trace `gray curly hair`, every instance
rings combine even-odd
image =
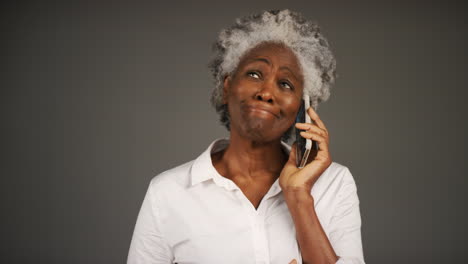
[[[230,131],[230,120],[227,107],[223,102],[223,83],[225,77],[235,72],[242,57],[251,49],[264,42],[273,42],[283,44],[292,50],[299,62],[304,78],[304,84],[303,93],[310,96],[312,108],[317,109],[319,103],[328,99],[330,95],[330,89],[336,78],[336,62],[326,39],[321,33],[318,25],[305,19],[301,14],[286,9],[280,10],[266,11],[237,19],[234,25],[221,31],[213,47],[213,57],[209,66],[215,81],[215,86],[211,95],[211,102],[220,116],[221,123]],[[293,129],[289,129],[283,138],[288,139]]]

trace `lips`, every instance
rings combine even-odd
[[[262,112],[270,114],[276,117],[277,118],[279,118],[279,114],[277,114],[275,110],[271,107],[266,105],[256,104],[249,104],[251,105],[246,105],[246,109],[252,111]]]

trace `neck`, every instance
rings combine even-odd
[[[278,177],[284,165],[288,158],[287,154],[282,151],[282,147],[280,139],[268,142],[262,142],[244,138],[231,130],[230,143],[222,155],[222,161],[228,175],[236,175],[236,177],[241,177],[252,178],[269,176],[274,178]]]

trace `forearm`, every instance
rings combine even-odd
[[[314,206],[314,201],[312,196],[309,192],[302,190],[289,190],[284,193],[287,205],[295,225],[297,241],[298,241],[304,264],[336,263],[338,259],[326,235],[316,214]]]

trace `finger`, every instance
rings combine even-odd
[[[309,123],[296,123],[296,128],[306,130],[315,132],[323,136],[324,136],[328,135],[327,131],[321,128],[316,125]]]
[[[289,264],[297,264],[297,262],[294,258]]]
[[[323,150],[324,151],[328,151],[328,142],[327,138],[316,133],[308,131],[301,131],[300,134],[304,138],[313,140],[317,142],[319,149],[319,151]]]
[[[311,177],[312,181],[315,182],[326,169],[332,164],[331,157],[328,156],[320,157],[317,154],[317,158],[316,158],[312,161],[306,164],[307,165],[300,171],[301,175],[308,175],[305,177]]]
[[[312,120],[321,128],[325,130],[328,135],[328,131],[326,127],[318,115],[314,110],[312,107],[309,107],[307,111]]]

